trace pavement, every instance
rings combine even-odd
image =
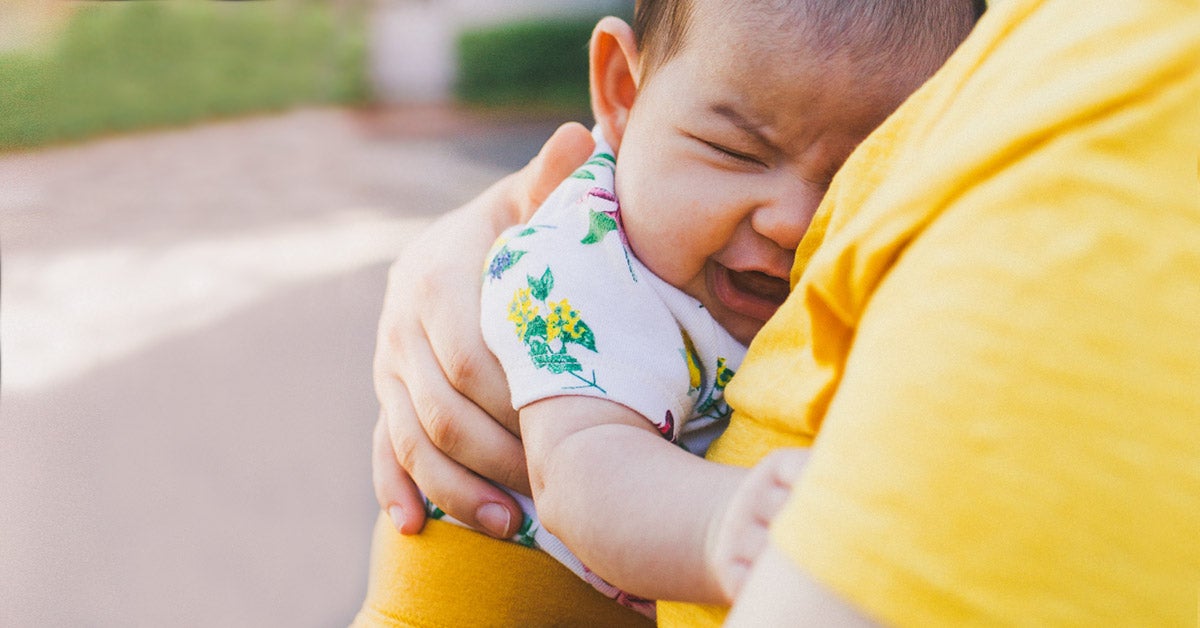
[[[437,108],[371,111],[315,109],[112,138],[0,156],[0,626],[341,626],[349,623],[364,594],[370,532],[377,510],[370,485],[369,438],[377,411],[369,372],[387,264],[423,225],[529,159],[558,122],[489,119]]]

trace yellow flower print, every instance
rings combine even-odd
[[[571,386],[566,389],[591,388],[607,394],[597,382],[594,369],[590,379],[580,374],[585,368],[578,358],[570,352],[571,345],[578,345],[586,350],[597,353],[594,333],[566,298],[556,302],[547,300],[554,287],[555,279],[548,266],[539,278],[527,274],[528,287],[516,289],[508,306],[508,319],[513,323],[519,340],[524,344],[535,367],[539,369],[545,369],[556,375],[566,374],[580,382],[580,386]],[[544,304],[548,309],[544,317],[539,304]]]
[[[716,387],[719,390],[723,390],[735,374],[735,371],[727,366],[725,358],[721,357],[717,362]]]
[[[508,320],[514,323],[516,335],[520,338],[524,339],[530,322],[538,316],[538,307],[532,301],[530,288],[520,288],[514,294],[509,306]]]
[[[550,313],[547,318],[547,337],[550,342],[556,339],[560,334],[571,340],[579,340],[583,334],[583,330],[579,324],[581,315],[569,303],[568,298],[557,302],[546,302],[550,309]]]
[[[701,380],[702,376],[693,342],[687,332],[683,330],[682,335],[685,347],[684,352],[689,374],[689,384],[691,390],[699,390],[701,385]]]

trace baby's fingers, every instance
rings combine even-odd
[[[717,579],[729,600],[735,598],[748,576],[754,562],[768,546],[770,524],[789,499],[794,482],[798,479],[808,459],[809,449],[787,449],[774,452],[765,458],[749,472],[731,501],[723,521],[722,529],[719,534],[714,562]]]
[[[797,448],[778,450],[765,457],[753,471],[749,481],[753,483],[751,487],[751,506],[755,516],[766,527],[780,511],[789,497],[793,484],[799,477],[807,462],[810,450]],[[755,478],[755,474],[762,474],[760,478]]]

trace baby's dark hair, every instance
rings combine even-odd
[[[986,9],[986,0],[756,0],[763,10],[780,14],[779,23],[811,41],[811,49],[829,57],[848,52],[855,61],[878,64],[878,71],[886,71],[886,66],[912,67],[932,74],[966,36]],[[697,0],[637,0],[632,27],[642,56],[642,77],[672,58],[685,45],[688,29]]]

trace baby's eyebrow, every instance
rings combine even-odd
[[[754,123],[739,112],[733,105],[723,102],[720,102],[710,105],[709,111],[728,120],[738,128],[750,135],[765,146],[772,147],[777,146],[764,133],[761,125]]]

